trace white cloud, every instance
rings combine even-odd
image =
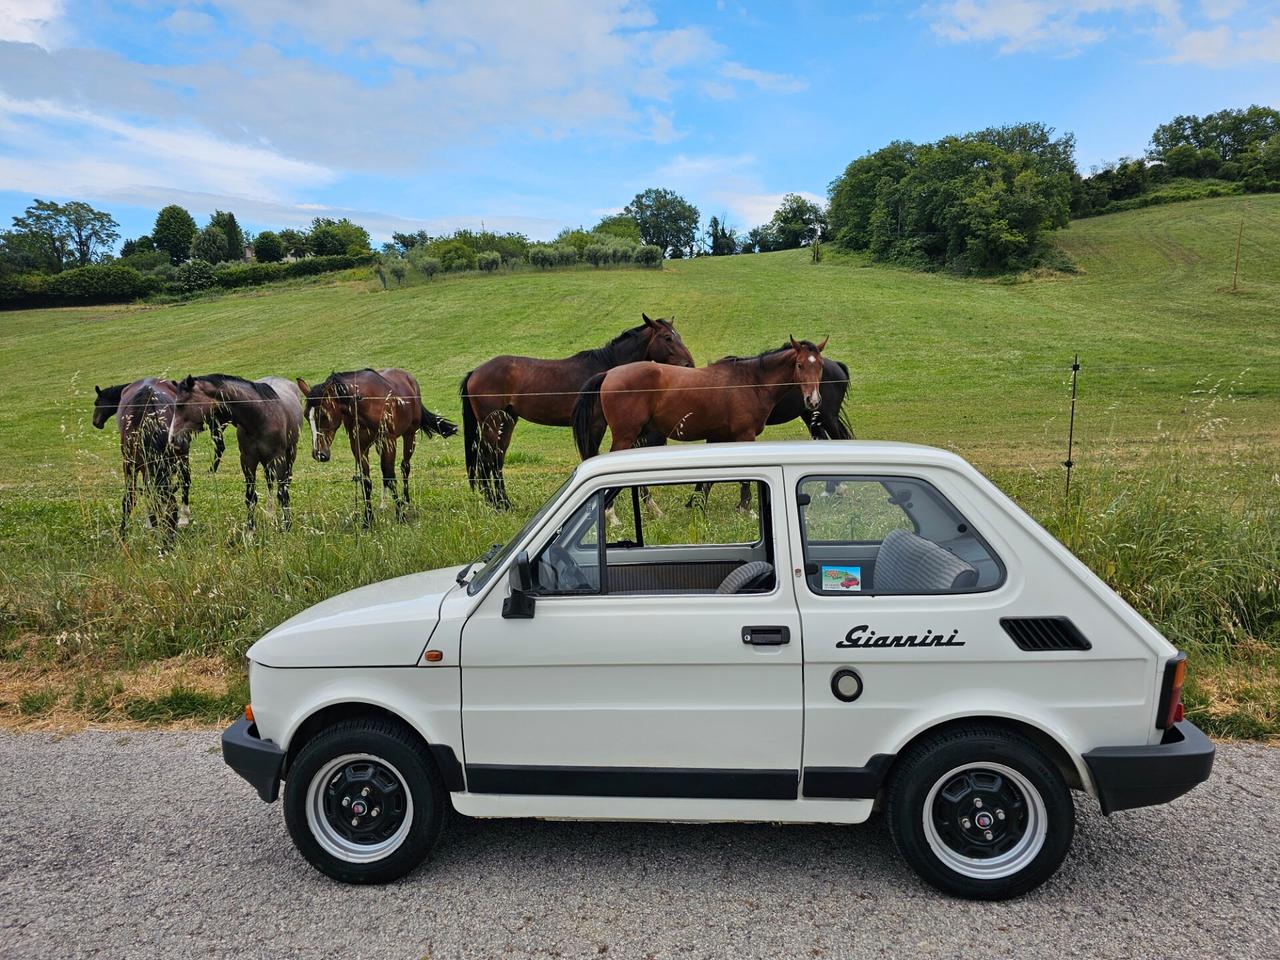
[[[1271,18],[1265,25],[1254,29],[1238,29],[1223,24],[1211,29],[1187,31],[1176,40],[1169,61],[1175,63],[1191,63],[1219,67],[1229,67],[1251,62],[1280,63],[1280,18]]]
[[[0,0],[0,40],[28,43],[49,44],[56,40],[60,33],[59,21],[62,14],[62,0]]]
[[[1006,54],[1032,49],[1050,49],[1071,53],[1105,39],[1108,34],[1102,20],[1104,14],[1122,14],[1143,19],[1162,29],[1176,29],[1182,23],[1177,0],[1002,0],[949,0],[924,6],[923,11],[936,35],[951,42],[992,42],[1000,44],[1000,52]]]
[[[725,214],[727,223],[742,232],[770,220],[785,193],[766,190],[756,169],[756,160],[751,154],[690,156],[681,154],[652,172],[645,184],[658,183],[696,199],[703,217]],[[788,190],[815,202],[825,205],[825,197],[803,190]]]
[[[762,90],[769,92],[790,94],[800,92],[808,88],[806,81],[788,75],[773,73],[747,67],[737,62],[729,61],[722,65],[720,72],[726,78],[750,83]]]
[[[1201,0],[1200,7],[1205,17],[1211,20],[1223,20],[1233,16],[1244,8],[1245,4],[1242,0]]]

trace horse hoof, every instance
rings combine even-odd
[[[190,508],[185,505],[181,507],[177,523],[179,528],[183,528],[189,526],[191,523],[191,515]]]

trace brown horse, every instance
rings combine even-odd
[[[290,496],[289,491],[301,421],[302,399],[294,382],[274,377],[255,382],[223,374],[210,374],[197,377],[189,376],[178,385],[177,409],[171,428],[171,436],[189,438],[207,425],[231,423],[235,426],[240,460],[245,482],[245,499],[248,528],[254,529],[257,499],[256,480],[260,465],[269,490],[275,490],[281,510],[282,526],[288,530],[291,525]]]
[[[595,425],[600,410],[612,434],[611,452],[631,448],[647,433],[687,441],[725,442],[754,440],[763,430],[770,414],[787,392],[798,387],[808,411],[820,410],[823,369],[821,353],[828,340],[818,345],[792,338],[786,348],[695,369],[686,369],[647,363],[632,363],[595,376],[585,383],[573,410],[574,436],[583,460],[597,454],[601,436]]]
[[[175,473],[182,481],[183,521],[189,517],[189,489],[190,485],[189,444],[185,438],[171,438],[171,428],[176,413],[177,386],[173,381],[154,378],[144,378],[128,384],[121,384],[103,389],[95,386],[94,426],[101,430],[113,415],[117,416],[125,486],[122,502],[119,532],[122,539],[126,537],[128,520],[135,504],[139,479],[150,491],[148,517],[149,526],[163,524],[166,542],[173,543],[180,520],[174,485]]]
[[[503,464],[517,420],[521,417],[546,426],[571,426],[577,392],[590,377],[618,366],[642,360],[693,368],[694,361],[674,327],[675,318],[654,320],[642,313],[643,324],[623,332],[603,347],[583,351],[561,360],[547,360],[518,356],[497,356],[468,373],[461,383],[465,449],[468,477],[473,489],[479,484],[487,500],[500,510],[512,505],[504,487]]]
[[[404,520],[409,502],[409,474],[416,433],[420,428],[425,435],[453,436],[458,430],[455,424],[431,412],[423,405],[417,381],[403,369],[390,368],[377,371],[370,369],[332,374],[312,389],[301,377],[296,381],[306,397],[304,416],[311,426],[313,438],[312,457],[321,463],[330,460],[332,442],[339,426],[345,427],[360,474],[355,478],[362,488],[364,503],[363,526],[367,529],[372,523],[371,483],[368,450],[376,442],[380,455],[384,494],[389,491],[395,501],[397,520]],[[404,447],[401,471],[403,482],[403,499],[396,495],[395,466],[397,441],[402,438]]]

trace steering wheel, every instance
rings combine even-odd
[[[546,550],[544,563],[554,575],[555,583],[548,586],[556,592],[580,592],[593,590],[594,586],[581,568],[565,549],[557,544],[550,544]]]

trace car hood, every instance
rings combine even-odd
[[[457,587],[455,578],[459,568],[455,567],[404,576],[364,586],[322,601],[277,626],[250,647],[248,657],[261,664],[272,667],[402,666],[416,664],[438,621],[443,596]]]

